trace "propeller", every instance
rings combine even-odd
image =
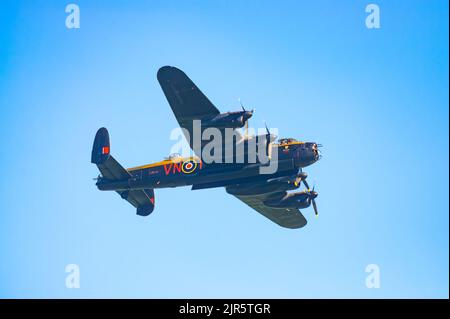
[[[267,132],[265,136],[266,140],[266,153],[269,158],[271,157],[269,153],[270,149],[270,145],[276,138],[276,136],[271,134],[268,127],[266,122],[264,122],[265,124],[266,132]]]
[[[307,193],[312,203],[314,210],[316,216],[318,216],[318,212],[317,205],[315,201],[315,199],[318,195],[318,194],[315,190],[315,182],[312,189],[313,190],[311,190],[307,181],[306,182],[307,175],[308,177],[307,173],[301,171],[298,175],[298,176],[301,180],[305,186],[306,190],[306,195]]]
[[[299,186],[299,184],[307,178],[307,173],[302,172],[300,168],[300,173],[298,173],[295,179],[294,184],[295,186]]]
[[[309,190],[307,192],[312,203],[316,217],[318,216],[318,211],[317,206],[315,200],[315,199],[318,195],[318,193],[313,189],[315,189],[315,185],[314,185],[312,190],[307,189]]]
[[[300,175],[302,181],[305,186],[306,189],[309,190],[310,190],[310,187],[306,180],[307,176],[308,176],[307,173],[303,172],[302,172],[298,175]]]
[[[247,138],[248,134],[248,122],[251,117],[252,117],[254,110],[255,109],[249,110],[251,111],[246,110],[240,98],[238,98],[238,100],[242,109],[244,113],[242,116],[242,120],[244,121],[245,129],[245,135]]]

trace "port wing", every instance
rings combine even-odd
[[[276,208],[270,207],[264,204],[264,202],[268,197],[274,195],[268,194],[262,194],[260,195],[232,195],[234,196],[273,222],[283,227],[288,228],[294,229],[304,227],[308,222],[298,208]]]

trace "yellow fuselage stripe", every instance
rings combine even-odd
[[[196,157],[191,157],[189,158],[180,158],[172,160],[170,159],[145,165],[129,168],[126,170],[131,171],[136,170],[149,168],[166,165],[168,164],[181,163],[185,162],[186,161],[196,160],[198,163],[198,158]]]
[[[189,158],[180,158],[172,160],[170,159],[145,165],[128,168],[127,171],[132,171],[136,170],[149,168],[161,166],[169,164],[178,163],[193,160],[197,160],[198,162],[198,157],[191,157]],[[283,144],[272,144],[273,146],[278,147],[282,147],[292,145],[304,144],[306,142],[302,142],[296,141],[295,142],[291,142]]]

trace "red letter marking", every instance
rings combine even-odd
[[[174,164],[173,165],[173,173],[175,173],[177,171],[179,173],[181,172],[182,164],[183,163],[176,163]]]
[[[164,170],[166,175],[168,175],[170,172],[173,165],[172,163],[170,164],[164,164]]]

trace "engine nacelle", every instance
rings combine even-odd
[[[297,192],[299,193],[294,193],[288,194],[282,198],[278,198],[270,199],[264,202],[264,204],[271,207],[280,208],[306,208],[310,206],[311,202],[310,198],[306,192]]]
[[[248,119],[252,117],[252,111],[239,111],[237,112],[230,112],[219,114],[210,119],[206,120],[202,120],[202,127],[213,127],[221,129],[222,128],[239,128],[243,127]]]
[[[239,184],[226,187],[226,191],[230,194],[235,195],[253,195],[270,193],[275,192],[279,192],[291,190],[296,189],[300,187],[300,183],[297,174],[292,176],[273,178],[265,181],[254,183]]]

